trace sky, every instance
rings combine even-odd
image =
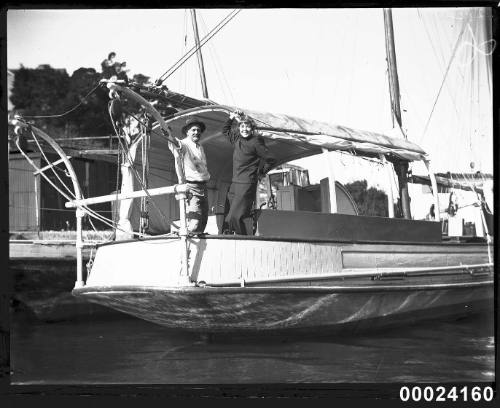
[[[390,109],[382,9],[244,9],[204,46],[203,50],[209,98],[219,103],[257,110],[281,113],[402,137],[393,125]],[[483,27],[485,9],[433,9],[405,8],[393,10],[394,29],[404,128],[410,140],[418,144],[428,153],[435,171],[469,172],[473,161],[474,171],[493,172],[491,77],[491,42]],[[193,33],[189,11],[184,9],[138,10],[9,10],[7,16],[7,63],[10,70],[22,65],[32,68],[48,63],[55,68],[65,68],[69,74],[81,67],[92,67],[100,72],[100,64],[110,51],[116,52],[118,61],[126,61],[130,76],[139,72],[156,80],[193,46]],[[196,55],[164,82],[171,90],[195,97],[202,97]],[[218,8],[196,10],[201,38],[232,11]],[[337,162],[340,179],[348,179],[354,172],[348,157],[343,156]],[[414,174],[426,174],[423,166],[416,166]]]

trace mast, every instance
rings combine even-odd
[[[405,139],[408,138],[402,128],[402,119],[400,105],[400,93],[396,59],[393,24],[392,17],[392,10],[389,8],[383,8],[385,36],[386,55],[388,67],[389,87],[390,93],[392,118],[396,120]],[[400,193],[400,204],[403,217],[407,219],[411,219],[410,204],[410,200],[408,190],[408,162],[398,160],[393,162],[396,173],[398,177],[398,181]]]
[[[197,55],[200,73],[201,84],[202,88],[203,96],[204,98],[208,99],[208,92],[206,84],[206,80],[205,75],[203,59],[201,51],[198,30],[198,28],[195,9],[191,9],[192,23],[193,27],[194,35],[197,51]]]
[[[392,9],[383,8],[385,36],[387,62],[388,66],[389,86],[391,105],[391,112],[394,123],[394,117],[402,131],[402,121],[400,105],[400,97],[399,82],[397,70],[396,55],[395,51],[394,36],[392,16]],[[407,136],[403,133],[407,140]]]

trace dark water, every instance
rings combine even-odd
[[[153,324],[124,315],[113,318],[51,323],[34,322],[14,312],[11,325],[11,379],[13,384],[219,384],[279,383],[436,382],[494,381],[494,334],[493,315],[478,315],[455,321],[433,321],[410,326],[348,335],[332,335],[314,338],[292,337],[287,338],[203,339],[199,336],[174,332]]]

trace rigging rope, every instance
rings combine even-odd
[[[55,171],[54,166],[50,166],[50,168],[54,174],[61,184],[63,186],[73,199],[76,199],[76,195],[66,184],[59,176]],[[33,131],[31,129],[31,134],[39,149],[43,157],[47,163],[50,163],[38,141],[38,139]],[[85,206],[86,211],[88,215],[92,214],[94,217],[103,221],[104,217],[97,212]],[[56,184],[52,184],[55,189],[60,193],[63,194],[61,190],[54,185]],[[89,220],[94,229],[96,228],[93,225],[89,217]],[[40,174],[44,173],[42,170]],[[48,175],[46,178],[48,181]]]
[[[69,196],[60,189],[56,184],[52,182],[49,177],[30,160],[27,161],[46,179],[49,184],[65,198],[69,201],[71,201],[76,198],[75,194],[71,191],[63,181],[55,174],[59,181],[65,188],[69,192]],[[82,206],[82,208],[88,215],[92,216],[97,219],[106,224],[106,218],[95,211],[90,209],[86,206]],[[37,141],[36,137],[32,131],[34,138],[41,153],[44,157],[47,162],[49,162],[45,155],[41,146]],[[27,156],[18,144],[16,139],[16,144],[19,150],[26,159]]]
[[[77,105],[65,113],[52,115],[47,115],[31,116],[23,115],[24,118],[36,119],[41,118],[55,118],[62,117],[70,113],[78,108],[100,85],[100,81],[92,90],[87,93]]]
[[[72,201],[75,197],[74,193],[70,191],[71,196],[67,194],[56,185],[31,159],[21,147],[19,142],[19,138],[16,138],[14,141],[20,153],[21,153],[34,169],[36,169],[43,178],[57,191],[68,201]],[[78,207],[90,217],[97,219],[106,225],[116,230],[117,229],[124,232],[128,232],[116,227],[116,223],[115,223],[91,209],[86,205],[82,205]],[[146,235],[135,232],[131,232],[135,235],[142,236]],[[68,189],[62,180],[58,177],[59,181]],[[41,153],[44,155],[40,145],[38,143]]]
[[[423,132],[419,139],[419,144],[426,134],[428,127],[438,100],[444,85],[446,79],[450,69],[452,63],[454,59],[459,46],[463,35],[468,24],[469,16],[468,17],[462,28],[455,45],[447,67],[442,81],[439,90],[437,94],[431,111],[425,127]]]
[[[50,167],[56,177],[73,199],[77,199],[75,194],[58,175],[55,171],[53,166]],[[33,131],[31,131],[32,136],[36,143],[40,152],[47,163],[50,163],[41,146],[38,141],[37,137]],[[103,221],[105,218],[96,211],[91,209],[86,206],[83,206],[87,213],[92,214],[94,217]],[[53,183],[52,185],[60,194],[64,195],[62,191],[57,187]],[[40,171],[40,174],[46,174],[42,171]],[[48,176],[44,177],[48,180]]]
[[[221,88],[225,95],[224,86],[229,92],[229,96],[231,101],[233,105],[236,105],[235,99],[230,86],[229,85],[226,77],[224,73],[223,68],[215,48],[212,43],[209,43],[209,49],[213,55],[213,59],[212,59],[218,79],[221,84]],[[205,32],[208,31],[202,15],[199,14],[202,26]]]
[[[122,141],[118,130],[113,120],[110,108],[110,104],[108,104],[108,110],[112,123],[115,132],[118,137],[119,144],[123,152],[124,157],[128,162],[132,171],[133,175],[140,185],[142,190],[144,191],[159,214],[168,224],[172,225],[172,221],[171,223],[166,216],[157,205],[150,195],[148,191],[140,177],[134,165],[133,160],[130,155],[128,148],[124,145]],[[143,137],[140,138],[143,139]]]
[[[230,13],[223,19],[200,41],[199,45],[194,46],[183,56],[168,69],[165,73],[161,75],[158,81],[162,82],[169,77],[175,72],[193,55],[208,41],[224,27],[228,23],[242,10],[234,10]]]
[[[76,196],[73,191],[69,188],[54,170],[54,166],[50,166],[49,168],[50,168],[56,177],[69,194],[70,194],[75,200]],[[33,131],[31,129],[31,134],[41,153],[47,164],[51,163],[46,156],[38,141],[38,139]]]

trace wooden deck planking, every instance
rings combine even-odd
[[[74,241],[65,242],[61,241],[60,242],[54,241],[53,242],[47,241],[9,241],[9,259],[25,259],[29,258],[46,259],[72,259],[76,260],[76,255],[77,253]],[[84,259],[88,259],[90,252],[90,248],[87,247],[83,249],[83,255]]]

